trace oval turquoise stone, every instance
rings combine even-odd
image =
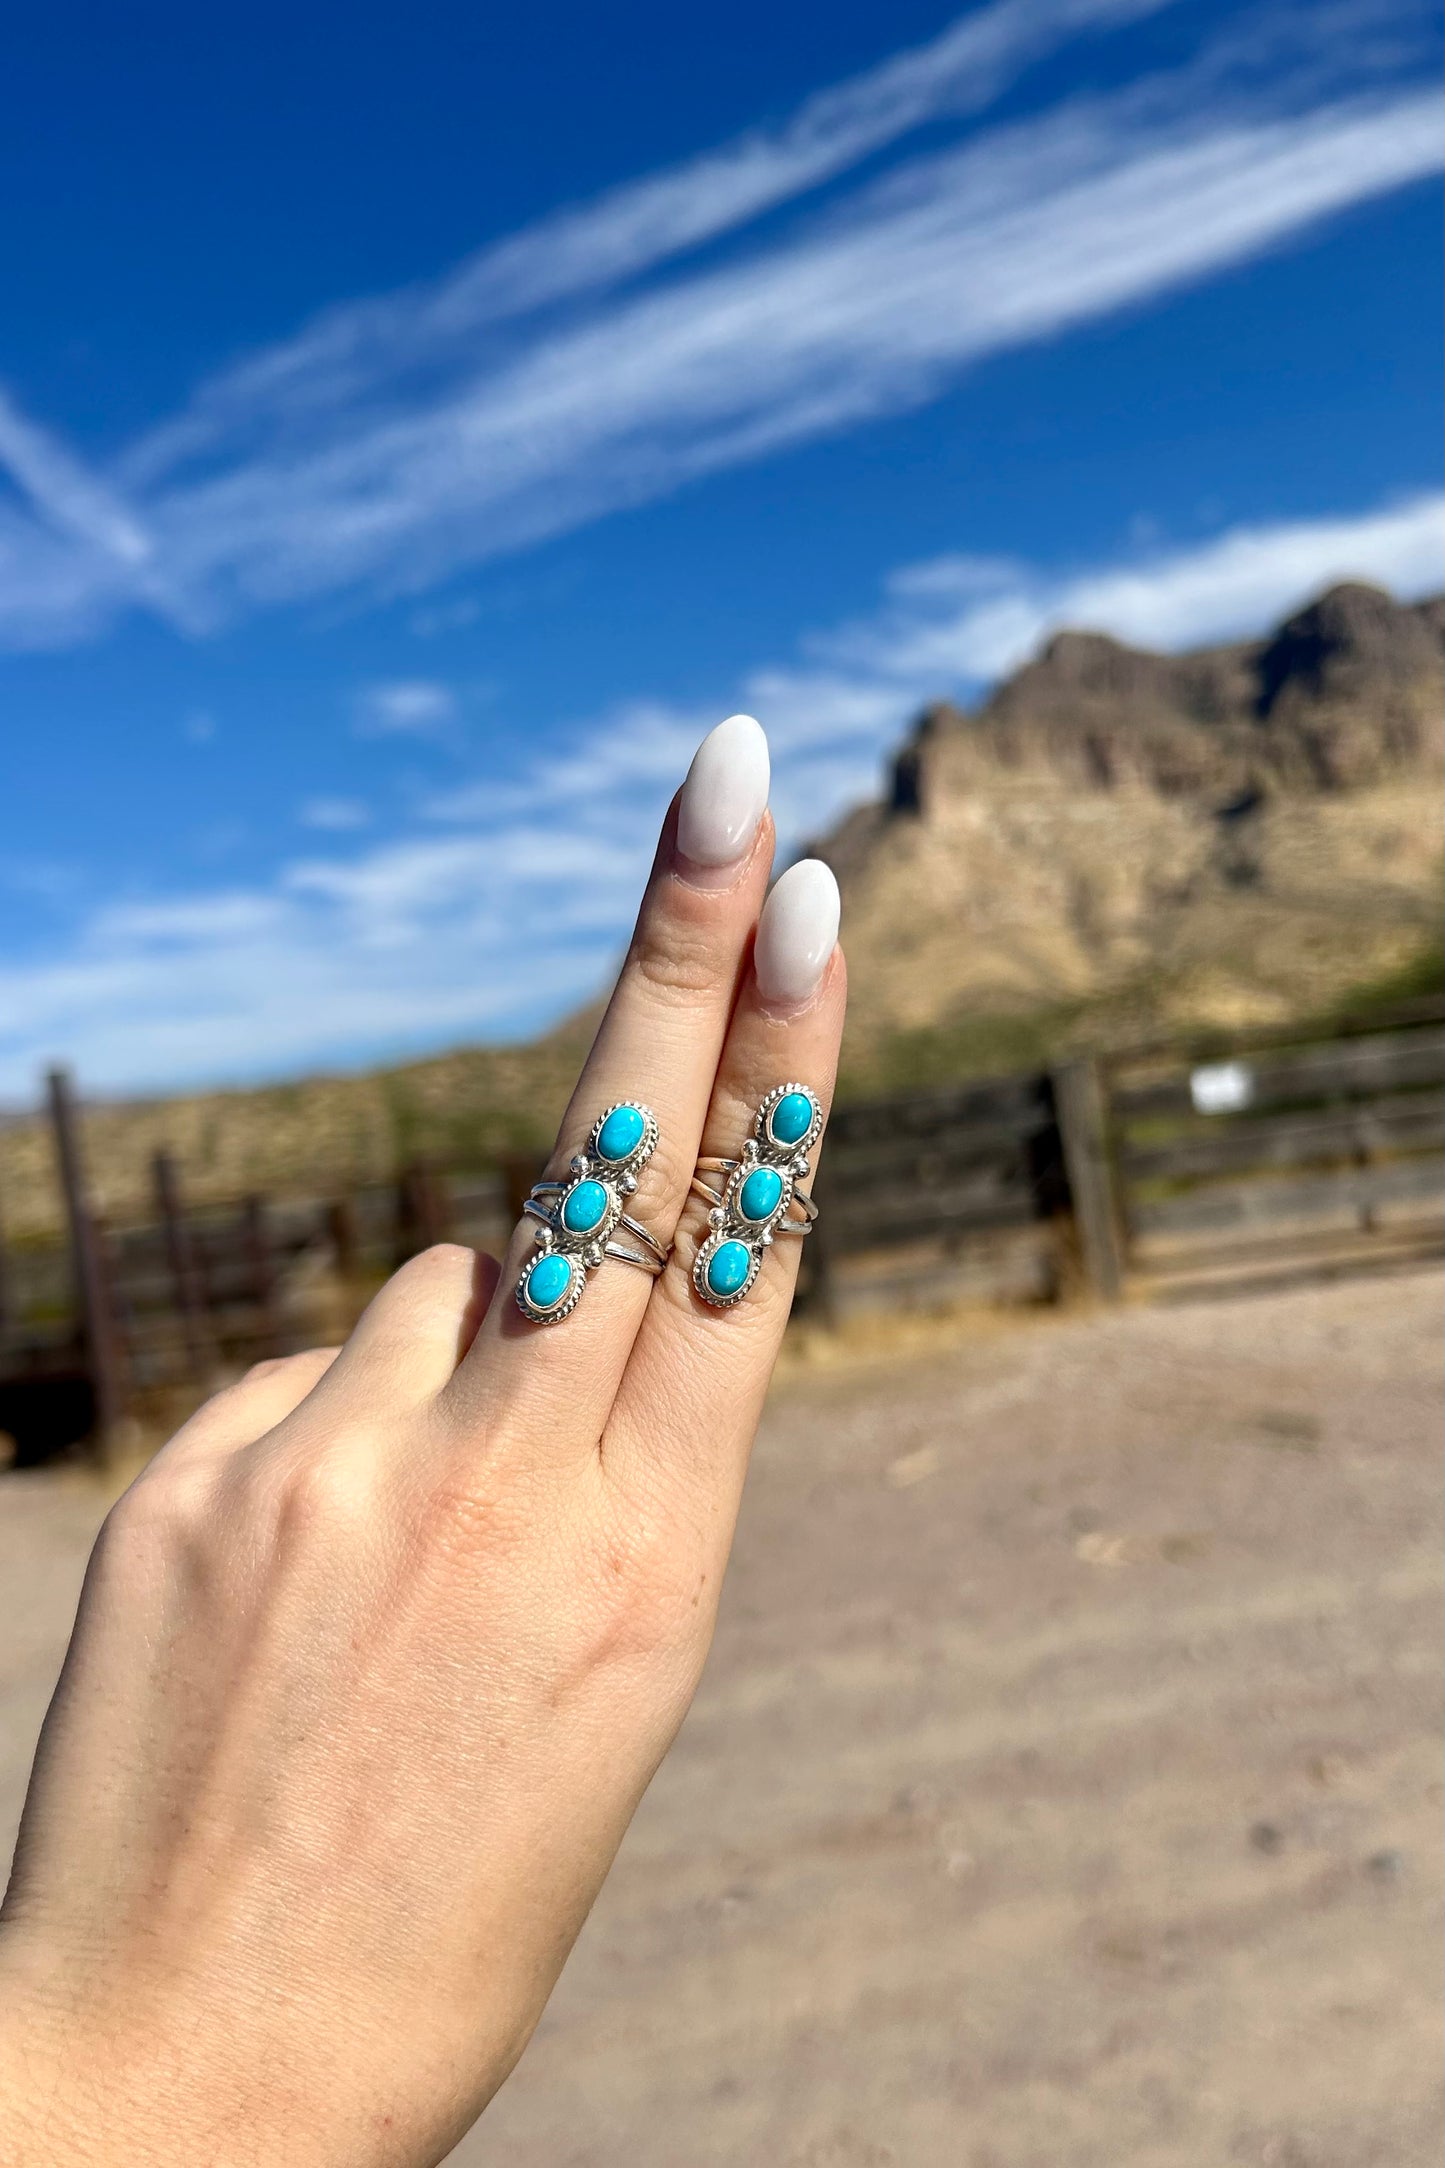
[[[571,1260],[564,1255],[554,1252],[542,1255],[533,1264],[525,1280],[527,1299],[539,1312],[554,1309],[564,1300],[570,1291],[574,1267]]]
[[[642,1143],[646,1133],[646,1123],[642,1112],[636,1106],[624,1105],[613,1110],[603,1123],[597,1141],[597,1153],[610,1163],[617,1163],[629,1157]]]
[[[772,1110],[768,1125],[771,1138],[784,1145],[796,1144],[808,1134],[814,1119],[814,1105],[807,1092],[795,1091],[785,1095]]]
[[[748,1247],[740,1240],[729,1240],[722,1243],[710,1258],[706,1271],[707,1284],[711,1292],[720,1297],[734,1296],[745,1284],[751,1269],[752,1257]]]
[[[609,1202],[608,1192],[601,1183],[593,1180],[583,1180],[575,1185],[567,1195],[562,1210],[562,1223],[569,1233],[580,1235],[587,1234],[597,1227],[606,1215]]]
[[[754,1170],[742,1184],[738,1201],[741,1216],[752,1222],[760,1222],[769,1218],[776,1209],[781,1198],[783,1189],[782,1176],[773,1168],[761,1167]]]

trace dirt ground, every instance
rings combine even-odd
[[[454,2162],[470,2168],[1234,2168],[1424,2168],[1440,2159],[1440,1292],[1433,1274],[1182,1308],[991,1328],[789,1369],[765,1420],[712,1663],[682,1738],[652,1788],[528,2055]],[[0,1480],[0,1840],[8,1838],[100,1501],[81,1479],[50,1474]]]

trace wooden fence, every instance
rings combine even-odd
[[[1393,1263],[1439,1252],[1445,1227],[1445,1008],[1432,1001],[1398,1015],[1391,1030],[1349,1029],[1326,1041],[1258,1035],[1228,1049],[1145,1049],[1098,1064],[1087,1157],[1101,1173],[1108,1200],[1092,1228],[1095,1280],[1141,1294],[1172,1294]]]
[[[840,1325],[861,1308],[939,1307],[964,1299],[1050,1302],[1081,1283],[1103,1299],[1174,1294],[1436,1255],[1445,1243],[1445,1003],[1399,1012],[1388,1029],[1344,1029],[1327,1041],[1258,1036],[1219,1047],[1150,1046],[1028,1074],[835,1108],[818,1183],[819,1221],[805,1248],[799,1309]],[[454,1176],[414,1163],[389,1184],[320,1199],[245,1198],[225,1206],[187,1207],[177,1165],[162,1153],[152,1166],[153,1210],[142,1222],[106,1227],[92,1206],[69,1084],[59,1072],[50,1079],[50,1108],[69,1227],[68,1247],[0,1253],[0,1425],[25,1459],[86,1438],[109,1439],[130,1411],[196,1393],[255,1359],[344,1334],[365,1296],[400,1260],[444,1236],[493,1250],[505,1242],[539,1164],[524,1154],[482,1175]]]
[[[1069,1205],[1054,1079],[1039,1072],[834,1109],[816,1191],[821,1214],[808,1244],[800,1301],[839,1323],[857,1309],[882,1306],[934,1307],[972,1295],[1019,1299],[1055,1299],[1065,1267],[1059,1236]]]
[[[278,1199],[255,1194],[224,1205],[187,1205],[180,1172],[169,1154],[158,1153],[151,1168],[153,1205],[149,1216],[108,1225],[93,1204],[69,1081],[58,1071],[49,1080],[49,1104],[68,1228],[66,1244],[0,1245],[0,1426],[25,1462],[89,1438],[104,1442],[136,1411],[166,1413],[261,1358],[344,1336],[371,1291],[406,1257],[447,1236],[494,1249],[512,1224],[519,1167],[451,1179],[421,1162],[404,1167],[394,1181],[331,1197]]]

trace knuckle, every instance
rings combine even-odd
[[[337,1345],[313,1347],[281,1356],[262,1359],[250,1366],[236,1385],[226,1389],[217,1399],[225,1401],[228,1394],[241,1394],[247,1386],[273,1379],[298,1381],[318,1375],[328,1367],[339,1351]]]
[[[280,1546],[320,1539],[328,1548],[343,1549],[376,1526],[378,1501],[373,1459],[364,1442],[349,1436],[344,1445],[328,1446],[273,1461],[249,1476],[250,1507],[262,1523],[270,1526]]]
[[[736,1154],[741,1141],[754,1135],[754,1124],[760,1102],[776,1080],[776,1075],[757,1068],[747,1077],[731,1075],[719,1080],[708,1118],[706,1149]]]
[[[440,1241],[421,1251],[401,1269],[410,1276],[423,1280],[442,1279],[449,1281],[464,1273],[470,1273],[475,1263],[476,1254],[470,1247],[451,1241]]]
[[[446,1241],[428,1247],[403,1263],[376,1297],[372,1310],[391,1324],[411,1324],[426,1316],[438,1303],[459,1300],[463,1289],[471,1289],[478,1254],[466,1246]]]
[[[244,1373],[238,1384],[242,1387],[260,1382],[286,1370],[298,1358],[292,1357],[271,1357],[254,1362]]]
[[[241,1378],[223,1386],[207,1398],[189,1419],[184,1428],[189,1432],[193,1427],[209,1429],[218,1419],[223,1424],[233,1415],[239,1415],[244,1411],[248,1397],[245,1389],[252,1380],[254,1373],[248,1370]],[[266,1365],[257,1365],[254,1370],[264,1372]]]
[[[629,961],[639,980],[649,989],[672,1001],[687,1002],[715,992],[719,982],[719,963],[715,943],[671,919],[663,923],[643,925],[635,937]]]
[[[97,1560],[110,1570],[129,1562],[137,1564],[202,1548],[220,1528],[216,1469],[203,1462],[179,1460],[169,1465],[159,1460],[144,1472],[108,1511],[96,1545]]]

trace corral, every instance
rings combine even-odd
[[[956,1302],[1056,1303],[1084,1289],[1107,1302],[1391,1266],[1439,1253],[1445,1233],[1445,1006],[1428,997],[1381,1017],[1339,1021],[1329,1037],[1300,1031],[1141,1047],[1064,1066],[842,1105],[834,1110],[817,1190],[822,1213],[807,1248],[798,1311],[836,1327],[863,1313],[945,1309]],[[69,1232],[69,1247],[33,1241],[0,1260],[0,1425],[24,1462],[88,1437],[103,1458],[126,1426],[168,1424],[196,1395],[255,1358],[341,1337],[384,1274],[418,1249],[445,1236],[499,1251],[540,1168],[537,1154],[506,1157],[479,1176],[413,1160],[387,1186],[187,1206],[176,1158],[158,1150],[151,1169],[152,1213],[108,1224],[88,1192],[82,1118],[67,1076],[50,1077],[51,1114]]]

